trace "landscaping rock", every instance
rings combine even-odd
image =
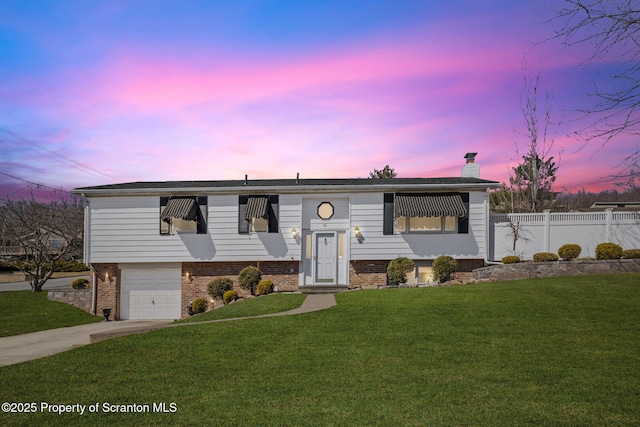
[[[597,274],[610,274],[630,272],[640,272],[640,260],[636,259],[622,260],[588,260],[541,262],[531,262],[512,264],[502,264],[473,270],[474,281],[506,280],[568,276],[577,276]]]

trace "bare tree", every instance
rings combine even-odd
[[[591,126],[575,133],[587,142],[599,140],[603,146],[613,139],[623,134],[640,136],[640,4],[635,0],[565,0],[552,21],[556,35],[566,46],[585,44],[591,45],[591,52],[581,64],[585,66],[600,62],[614,63],[616,70],[608,76],[608,82],[594,82],[594,92],[590,94],[596,101],[591,107],[579,110],[591,118]],[[618,172],[614,177],[624,179],[640,179],[640,170],[638,166],[640,159],[640,152],[637,147],[618,166]]]
[[[0,230],[2,243],[13,247],[4,251],[4,257],[18,267],[26,276],[34,292],[40,292],[43,286],[55,271],[57,261],[80,257],[82,252],[83,214],[82,202],[78,198],[66,199],[62,198],[48,203],[37,202],[33,197],[28,200],[23,199],[18,201],[6,200],[0,207]]]
[[[398,175],[392,167],[391,169],[389,165],[386,165],[382,170],[378,170],[374,168],[374,170],[368,174],[370,179],[387,178],[394,178]]]
[[[527,150],[526,154],[521,154],[518,143],[515,144],[517,156],[522,162],[513,168],[514,175],[510,177],[510,183],[513,191],[518,200],[518,210],[530,212],[537,212],[550,202],[552,197],[552,184],[554,183],[559,165],[554,161],[554,157],[550,155],[554,144],[554,135],[551,135],[551,117],[550,96],[546,94],[544,109],[540,110],[538,104],[538,89],[540,81],[540,72],[533,78],[525,75],[524,81],[525,95],[520,97],[521,109],[523,116],[526,131],[522,135],[527,138]]]

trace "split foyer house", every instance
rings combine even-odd
[[[189,303],[198,297],[206,297],[208,282],[217,277],[235,278],[248,265],[258,266],[264,279],[271,279],[279,291],[333,291],[357,288],[374,288],[386,284],[386,267],[390,260],[404,255],[417,264],[410,282],[431,282],[431,263],[438,256],[446,254],[458,259],[458,274],[469,274],[473,269],[484,266],[488,251],[488,191],[499,183],[479,178],[479,165],[473,162],[474,153],[469,153],[461,178],[328,179],[291,179],[208,181],[140,182],[78,188],[73,192],[86,198],[84,259],[93,272],[92,295],[93,310],[111,308],[117,319],[173,319],[186,316]]]

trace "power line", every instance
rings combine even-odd
[[[26,180],[16,176],[0,171],[0,174],[13,178],[26,183],[29,184],[29,185],[22,188],[22,189],[4,197],[6,199],[11,195],[16,193],[21,190],[30,186],[34,185],[38,188],[44,188],[52,190],[58,192],[63,192],[72,195],[74,194],[70,192],[59,188],[55,188],[42,184]]]
[[[28,140],[25,138],[3,127],[0,127],[0,140],[22,146],[35,151],[39,151],[40,154],[48,158],[61,163],[78,170],[95,174],[98,174],[111,179],[114,178],[98,170],[79,162],[61,155],[40,145]]]

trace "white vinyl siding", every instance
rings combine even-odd
[[[364,193],[354,194],[350,196],[351,212],[351,231],[350,235],[351,253],[351,260],[363,260],[388,259],[403,256],[413,259],[432,259],[444,253],[460,259],[484,258],[485,254],[484,248],[486,213],[485,215],[485,192],[470,192],[469,209],[469,230],[468,234],[446,233],[441,234],[419,233],[398,233],[391,235],[383,235],[383,193]],[[362,242],[355,238],[353,230],[357,225],[363,237]]]
[[[294,240],[290,230],[294,228],[300,229],[300,195],[281,196],[279,203],[279,217],[280,233],[257,233],[242,235],[238,234],[238,195],[223,195],[221,196],[209,196],[208,211],[208,234],[189,234],[161,235],[159,231],[159,196],[109,197],[91,198],[89,220],[90,234],[87,262],[95,263],[110,262],[158,262],[283,260],[300,259],[299,241]]]

